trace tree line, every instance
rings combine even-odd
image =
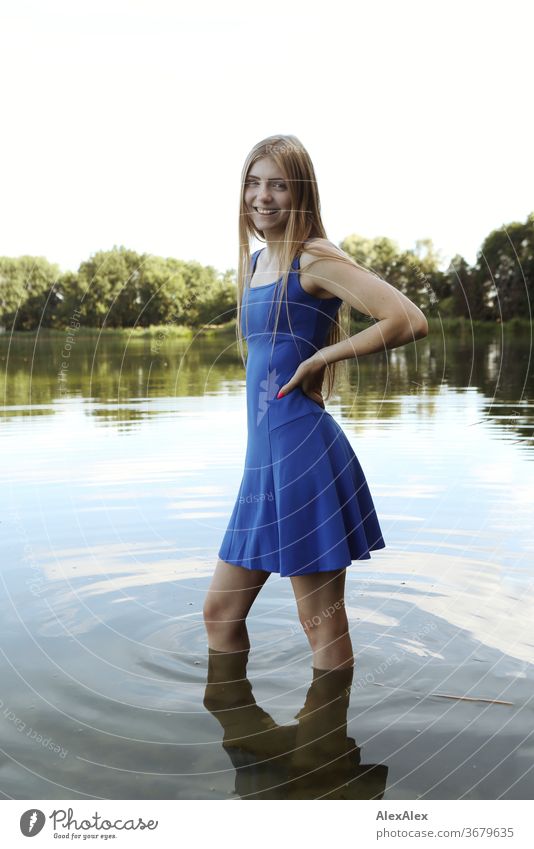
[[[85,327],[145,327],[170,323],[196,328],[209,324],[226,324],[235,318],[236,283],[234,271],[219,272],[211,266],[135,252],[122,246],[114,246],[112,250],[98,252],[82,263],[77,272],[61,272],[58,266],[41,257],[0,257],[0,325],[6,330],[34,330],[40,327],[63,328],[75,314]],[[505,321],[515,317],[530,318],[530,305],[534,303],[534,211],[524,223],[513,222],[491,232],[484,241],[472,266],[460,255],[456,255],[445,269],[440,269],[440,257],[430,239],[417,240],[414,249],[402,250],[388,237],[366,239],[357,235],[348,236],[339,246],[358,262],[395,286],[422,309],[427,317],[462,317],[474,320]]]

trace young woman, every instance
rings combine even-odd
[[[272,572],[291,579],[300,619],[313,653],[313,669],[352,668],[354,660],[344,603],[345,570],[353,560],[370,559],[370,551],[386,547],[363,470],[343,430],[326,410],[322,392],[324,377],[328,375],[328,397],[334,384],[335,363],[413,342],[428,334],[428,325],[421,310],[393,286],[361,267],[326,238],[313,165],[306,150],[295,136],[273,136],[259,142],[249,154],[243,168],[240,207],[240,258],[238,270],[237,338],[243,356],[242,337],[246,338],[248,351],[246,365],[248,439],[243,478],[203,608],[210,650],[247,653],[250,646],[245,619],[258,593]],[[377,322],[351,337],[343,339],[337,317],[342,305],[373,317]],[[265,248],[248,255],[251,235],[265,242]]]

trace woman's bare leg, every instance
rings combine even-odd
[[[319,669],[330,669],[350,667],[354,665],[353,651],[349,631],[344,598],[346,569],[342,569],[291,577],[291,581],[297,604],[299,617],[313,652],[313,667]]]
[[[219,559],[204,602],[203,613],[208,639],[209,648],[226,652],[249,651],[250,643],[245,622],[246,617],[256,597],[271,573],[263,570],[253,570],[227,563]]]

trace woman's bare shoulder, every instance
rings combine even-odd
[[[305,255],[316,258],[316,256],[307,250],[310,247],[319,251],[323,254],[334,256],[347,256],[344,252],[327,238],[318,237],[310,239],[303,243],[302,257]]]
[[[324,238],[317,237],[306,241],[303,246],[300,258],[300,282],[304,289],[314,296],[321,298],[331,298],[333,294],[320,287],[317,279],[313,274],[313,263],[323,260],[334,259],[340,256],[347,256],[343,251],[329,240]],[[320,252],[320,257],[314,252],[307,250],[308,246],[312,246],[312,250]]]

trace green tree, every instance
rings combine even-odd
[[[87,326],[98,327],[124,327],[133,325],[143,303],[142,290],[142,268],[145,256],[123,247],[114,246],[113,250],[96,252],[89,260],[82,262],[79,268],[74,291],[70,292],[70,299],[77,303],[77,307],[82,313],[84,322]]]
[[[486,294],[484,289],[475,278],[473,270],[461,255],[455,255],[447,268],[446,275],[449,282],[451,293],[452,315],[474,320],[485,318],[487,309]]]
[[[487,312],[493,319],[507,320],[513,317],[530,317],[534,302],[534,213],[531,213],[525,223],[513,222],[493,231],[486,237],[478,254],[473,274],[478,285],[486,294]]]
[[[427,312],[435,308],[440,296],[446,296],[448,292],[443,273],[437,268],[441,258],[429,238],[416,241],[414,250],[400,250],[396,242],[386,237],[378,237],[370,240],[354,234],[345,239],[339,246],[358,263],[388,282],[408,297],[423,310]]]
[[[52,314],[59,302],[56,286],[60,273],[59,265],[51,263],[43,257],[22,256],[17,258],[0,257],[0,319],[3,325],[11,327],[16,330],[28,330],[41,326],[50,326]]]

